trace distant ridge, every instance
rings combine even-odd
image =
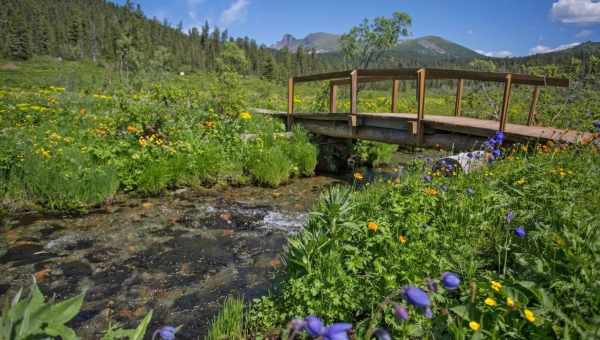
[[[340,35],[332,34],[330,33],[318,32],[316,33],[311,33],[302,39],[298,39],[290,34],[285,34],[281,40],[270,46],[272,48],[280,50],[286,48],[290,51],[295,52],[299,47],[310,50],[314,49],[318,53],[332,52],[339,49],[339,43]]]

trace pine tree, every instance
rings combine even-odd
[[[31,37],[25,22],[24,16],[20,13],[16,13],[11,27],[10,28],[10,43],[9,48],[10,52],[10,56],[15,59],[21,60],[25,60],[29,59],[32,55]]]

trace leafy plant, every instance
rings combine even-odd
[[[222,309],[212,322],[210,328],[209,332],[206,338],[210,340],[239,339],[244,339],[245,322],[244,317],[244,303],[243,299],[236,297],[227,297],[223,304]]]

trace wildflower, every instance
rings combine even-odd
[[[506,302],[507,306],[512,308],[513,307],[515,306],[515,302],[514,301],[511,297],[507,297]]]
[[[475,191],[471,188],[467,188],[466,190],[467,194],[472,195],[474,195]]]
[[[429,278],[426,279],[426,284],[429,291],[432,292],[437,292],[437,285],[436,281]]]
[[[154,333],[152,338],[154,339],[157,335],[159,336],[161,340],[174,340],[175,338],[175,334],[178,330],[174,327],[170,326],[163,326],[163,327],[156,331]]]
[[[208,121],[204,123],[204,127],[208,129],[211,129],[215,127],[215,123],[211,121]]]
[[[147,145],[147,141],[144,137],[140,137],[138,141],[139,145],[143,147]]]
[[[506,215],[506,220],[509,224],[513,221],[514,217],[514,214],[512,210],[509,210]]]
[[[492,279],[491,284],[491,288],[497,292],[501,291],[502,285],[500,282],[494,281]]]
[[[433,197],[438,195],[438,190],[434,188],[430,187],[424,189],[424,193],[429,196]]]
[[[394,307],[394,313],[395,317],[399,320],[407,321],[409,318],[409,313],[407,308],[406,307],[402,305],[396,304]]]
[[[378,228],[378,224],[375,222],[369,222],[368,225],[367,224],[369,230],[373,232],[376,232]]]
[[[497,305],[496,300],[490,297],[489,297],[485,299],[484,302],[487,305],[493,307]]]
[[[355,172],[353,175],[354,179],[358,181],[362,181],[364,178],[363,174],[359,172]]]
[[[404,293],[403,295],[407,302],[408,302],[416,307],[423,309],[427,308],[427,307],[432,304],[428,296],[424,291],[419,288],[412,286],[408,286],[404,289]]]
[[[304,320],[306,324],[305,328],[311,337],[315,337],[320,336],[324,333],[325,329],[322,320],[315,316],[308,316]]]
[[[399,240],[401,244],[405,244],[407,241],[407,237],[404,235],[400,235],[399,238]]]
[[[529,321],[532,322],[536,321],[535,320],[535,316],[534,314],[531,310],[527,309],[524,309],[523,314],[524,312],[524,318]]]
[[[240,118],[243,120],[250,120],[252,117],[251,113],[246,111],[241,113],[240,114]]]
[[[442,274],[441,282],[444,287],[445,288],[449,290],[453,290],[458,288],[460,284],[460,279],[458,275],[454,273],[448,272],[446,272]]]
[[[518,180],[517,179],[516,184],[521,186],[525,184],[526,182],[525,178],[522,178]]]
[[[432,180],[432,176],[428,175],[427,175],[423,177],[424,181],[427,182],[431,182]]]
[[[470,321],[469,323],[469,327],[473,330],[476,331],[480,329],[480,324],[478,322],[474,321]]]
[[[424,312],[424,316],[429,319],[430,319],[434,316],[433,315],[431,308],[427,307]]]
[[[518,226],[514,231],[515,236],[519,237],[520,238],[524,238],[526,235],[526,231],[524,227],[522,226]]]
[[[378,340],[391,340],[392,338],[390,334],[386,329],[382,328],[378,328],[374,333],[375,338]]]
[[[592,123],[596,129],[600,130],[600,120],[596,120],[592,122]]]
[[[86,113],[86,109],[84,108],[80,108],[79,112],[81,115],[85,115]]]
[[[348,340],[348,331],[351,331],[352,325],[348,323],[334,323],[326,328],[323,335],[323,340]]]
[[[139,130],[135,127],[131,125],[130,124],[127,128],[127,131],[130,133],[137,133]]]

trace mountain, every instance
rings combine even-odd
[[[474,51],[461,45],[452,42],[437,36],[427,36],[418,38],[405,40],[400,43],[388,53],[395,56],[404,57],[412,59],[438,57],[444,59],[470,59],[480,57],[481,55]]]
[[[339,35],[332,34],[328,33],[318,32],[316,33],[311,33],[302,39],[298,39],[290,34],[285,34],[282,39],[282,40],[270,46],[272,48],[280,50],[287,47],[288,50],[294,52],[301,46],[305,49],[315,49],[319,53],[333,52],[339,49]]]
[[[384,63],[389,64],[414,64],[422,63],[429,64],[442,61],[469,60],[483,56],[470,49],[437,36],[426,36],[418,38],[403,40],[395,47],[388,51],[384,57]],[[314,49],[326,59],[331,60],[341,57],[339,52],[340,44],[339,42],[340,36],[334,34],[322,33],[312,33],[302,39],[298,39],[290,34],[285,34],[281,41],[271,45],[271,48],[280,49],[286,48],[290,51],[294,52],[301,46],[305,49]]]

